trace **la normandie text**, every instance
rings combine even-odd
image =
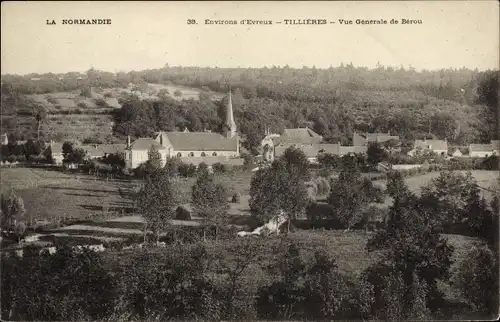
[[[111,19],[62,19],[61,22],[62,25],[109,25],[113,22],[112,21]],[[49,25],[55,25],[57,24],[55,20],[46,19],[46,24]]]

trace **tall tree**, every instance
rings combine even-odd
[[[294,148],[288,148],[281,157],[273,162],[269,168],[261,169],[256,172],[251,181],[249,204],[253,214],[254,214],[263,221],[267,221],[282,213],[287,216],[288,230],[289,230],[291,220],[296,218],[303,213],[309,200],[306,188],[305,181],[310,179],[309,165],[307,158],[302,151]]]
[[[199,175],[196,182],[192,187],[192,204],[194,213],[203,218],[206,226],[214,226],[216,230],[216,240],[217,240],[219,229],[227,223],[227,212],[229,209],[229,204],[227,199],[225,187],[221,184],[215,183],[213,178],[207,171],[203,171]]]
[[[389,212],[385,230],[380,231],[369,239],[367,246],[369,251],[378,250],[383,250],[385,265],[389,265],[389,273],[399,275],[405,290],[402,295],[405,300],[402,303],[403,314],[407,316],[414,313],[411,305],[406,305],[414,302],[412,285],[417,282],[414,276],[418,277],[418,285],[424,285],[428,293],[425,297],[426,307],[435,312],[442,303],[443,296],[437,286],[438,279],[446,281],[450,277],[449,271],[452,261],[453,246],[448,245],[446,238],[441,235],[442,231],[440,221],[436,218],[434,210],[438,207],[439,201],[431,196],[418,197],[411,195],[406,198],[398,197]],[[393,192],[396,187],[390,188]],[[408,191],[403,186],[403,191]]]
[[[172,219],[175,215],[175,210],[178,204],[179,197],[176,190],[167,173],[160,172],[154,175],[149,176],[146,183],[138,195],[137,202],[137,206],[144,218],[144,241],[145,243],[148,229],[151,229],[156,237],[158,243],[161,233],[168,229]]]
[[[367,162],[373,166],[375,166],[379,163],[387,159],[388,155],[387,151],[386,151],[380,143],[376,142],[370,142],[367,149]]]
[[[41,126],[45,121],[47,117],[47,113],[44,106],[40,104],[33,103],[32,108],[32,114],[36,121],[37,140],[40,140],[40,132]]]
[[[17,196],[13,192],[8,196],[2,194],[0,197],[0,216],[1,214],[0,223],[3,236],[3,231],[7,231],[9,234],[13,234],[19,239],[24,233],[25,229],[25,225],[23,221],[24,217],[25,211],[24,203],[22,198]]]
[[[332,179],[331,184],[330,194],[328,198],[328,202],[334,210],[334,214],[340,222],[344,224],[348,230],[363,220],[366,210],[370,202],[377,201],[378,197],[371,182],[363,179],[359,170],[355,164],[350,164],[343,169],[337,178]]]

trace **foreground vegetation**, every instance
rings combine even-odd
[[[495,317],[498,300],[498,260],[497,256],[498,196],[490,203],[480,196],[477,183],[470,173],[441,172],[416,194],[412,192],[399,172],[389,172],[385,190],[379,189],[368,179],[362,177],[354,156],[343,157],[340,174],[328,181],[322,178],[311,179],[307,157],[299,150],[290,148],[269,167],[258,170],[251,178],[249,207],[254,219],[261,223],[284,213],[288,222],[278,235],[239,238],[228,227],[229,202],[225,187],[205,169],[200,171],[191,188],[194,216],[201,218],[200,226],[192,228],[193,237],[187,239],[172,225],[180,190],[174,186],[172,163],[163,168],[155,167],[146,174],[144,186],[133,197],[143,218],[144,236],[135,236],[136,242],[143,242],[141,248],[123,249],[119,242],[102,253],[60,245],[54,255],[31,246],[25,247],[22,258],[10,252],[2,254],[2,318],[12,320],[47,320],[226,319],[382,319],[394,321],[424,319],[478,317]],[[18,234],[20,221],[15,220],[25,207],[19,198],[13,195],[2,200],[2,230]],[[342,230],[320,231],[301,230],[295,226],[305,215],[313,222],[337,223]],[[372,233],[356,230],[377,211],[383,214],[383,227]],[[386,211],[372,206],[383,201],[385,194],[394,201]],[[321,204],[313,197],[320,194],[327,195],[324,212],[315,212]],[[457,226],[474,237],[444,234]]]

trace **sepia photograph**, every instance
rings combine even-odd
[[[499,314],[500,104],[500,6],[498,1],[15,1],[1,2],[0,320],[5,321],[371,321],[498,320]]]

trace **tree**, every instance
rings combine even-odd
[[[469,170],[465,175],[458,172],[442,171],[438,177],[434,179],[432,179],[430,183],[422,188],[422,196],[433,196],[439,200],[441,217],[444,223],[452,224],[466,222],[467,220],[467,214],[464,210],[471,199],[475,196],[479,196],[479,188],[476,181]]]
[[[148,159],[155,170],[156,169],[160,169],[162,164],[162,160],[161,155],[158,150],[158,148],[154,145],[152,145],[150,149],[148,151]]]
[[[296,176],[298,180],[306,181],[310,180],[310,164],[307,157],[303,151],[292,146],[285,150],[283,154],[278,160],[283,163],[288,173],[293,176]]]
[[[266,319],[274,319],[278,318],[291,319],[295,318],[303,311],[304,295],[303,286],[302,282],[306,267],[304,262],[300,255],[300,251],[299,246],[292,242],[287,244],[285,250],[276,263],[271,268],[273,275],[278,275],[280,279],[267,287],[261,287],[258,292],[257,301],[257,310],[260,317]]]
[[[2,194],[0,197],[0,201],[1,207],[0,206],[1,221],[0,221],[2,233],[5,231],[9,234],[13,234],[17,237],[18,241],[24,233],[25,229],[25,225],[22,221],[24,218],[25,210],[24,203],[22,198],[17,196],[12,192],[8,197]]]
[[[305,177],[304,170],[299,168],[292,163],[288,163],[281,158],[273,162],[269,168],[259,169],[252,178],[250,189],[250,208],[253,214],[262,221],[266,222],[275,217],[283,213],[287,216],[288,229],[289,231],[290,221],[303,213],[309,200],[308,197],[305,183],[303,178]]]
[[[146,239],[148,228],[151,228],[158,243],[161,233],[163,232],[169,227],[171,219],[175,217],[175,210],[178,204],[179,197],[175,188],[172,183],[167,173],[159,173],[149,177],[145,185],[139,193],[137,200],[137,206],[143,216],[145,221],[144,228],[144,243]]]
[[[195,184],[192,187],[192,204],[194,213],[203,218],[206,226],[215,226],[216,231],[215,236],[217,241],[219,229],[227,223],[227,212],[229,209],[229,205],[226,194],[226,190],[224,186],[214,182],[213,177],[207,173],[200,173]]]
[[[25,155],[28,160],[33,157],[36,156],[38,156],[41,152],[41,148],[39,142],[36,142],[29,138],[25,144],[24,149]]]
[[[340,158],[337,156],[333,154],[329,153],[322,153],[318,155],[318,163],[323,166],[330,168],[336,168],[340,163]]]
[[[380,143],[376,142],[371,142],[368,144],[367,153],[367,159],[368,163],[374,166],[388,158],[388,154],[387,152]]]
[[[64,160],[70,160],[70,155],[72,154],[74,147],[73,148],[73,143],[68,141],[65,141],[62,146],[63,161]],[[70,161],[66,161],[64,162],[68,162]]]
[[[40,140],[40,130],[42,123],[46,120],[47,116],[47,113],[44,106],[39,104],[34,103],[32,106],[32,114],[36,121],[37,127],[37,140]]]
[[[419,198],[413,195],[406,198],[396,198],[396,202],[390,207],[385,230],[380,231],[369,239],[367,245],[368,251],[379,250],[384,250],[384,261],[389,267],[390,274],[395,274],[400,277],[405,289],[403,307],[401,308],[406,315],[413,311],[411,306],[405,305],[414,302],[412,298],[412,285],[416,282],[414,276],[418,277],[418,285],[424,285],[428,292],[426,299],[426,307],[435,312],[442,303],[442,295],[437,286],[437,280],[447,280],[449,276],[449,271],[452,261],[453,246],[448,245],[446,238],[441,235],[442,230],[439,220],[435,215],[435,210],[439,205],[438,199],[431,196],[423,196]]]
[[[86,152],[83,149],[77,148],[75,149],[74,149],[68,157],[67,162],[78,164],[84,163],[83,162],[86,156]]]
[[[498,306],[498,257],[493,251],[484,246],[479,248],[474,247],[469,251],[460,264],[452,280],[454,287],[459,290],[464,297],[473,307],[474,311],[481,315],[484,319],[488,319],[498,316]]]
[[[339,221],[346,226],[347,230],[351,229],[355,225],[362,221],[369,203],[375,201],[376,194],[372,191],[374,188],[371,181],[366,181],[361,178],[361,174],[356,166],[353,164],[350,166],[346,166],[340,173],[338,178],[332,179],[331,184],[330,194],[328,198],[328,202],[334,210],[334,213]]]

